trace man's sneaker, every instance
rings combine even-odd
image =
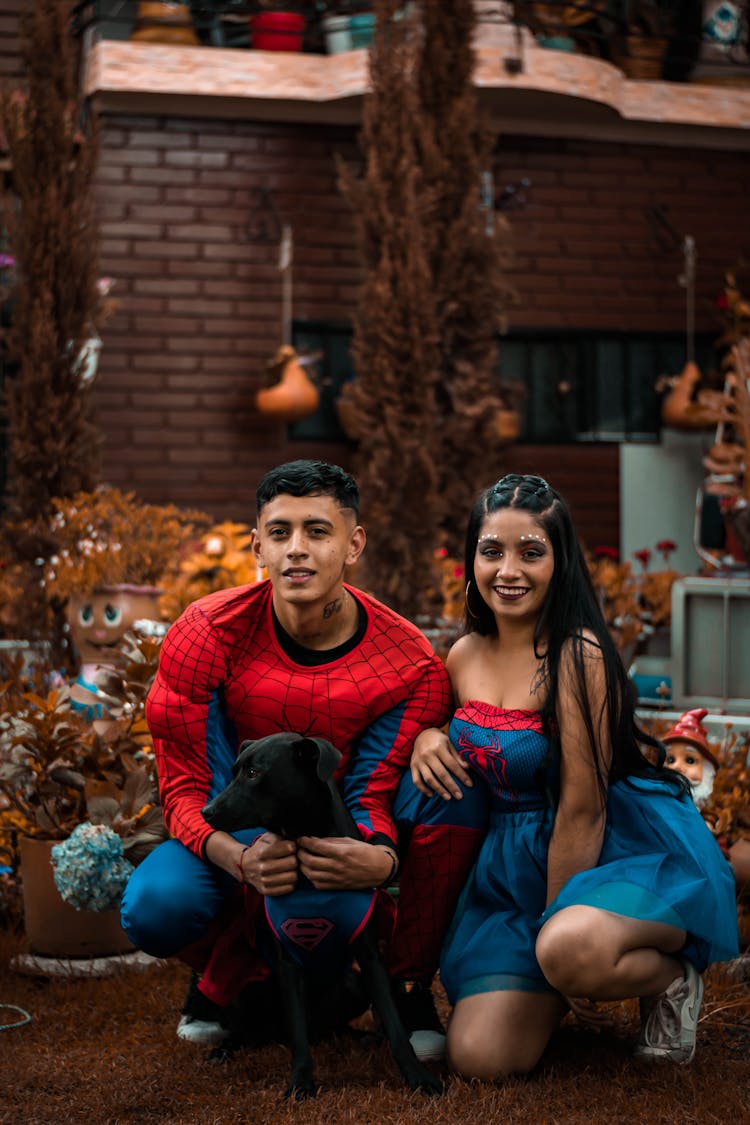
[[[226,1011],[205,997],[198,987],[199,976],[193,972],[177,1030],[177,1037],[190,1042],[208,1045],[218,1045],[226,1039],[229,1031],[222,1025],[221,1016]]]
[[[436,1010],[433,996],[430,986],[421,982],[407,981],[396,981],[393,986],[396,1004],[404,1026],[409,1034],[412,1047],[418,1059],[422,1061],[440,1061],[444,1057],[446,1039],[444,1029]]]
[[[667,1060],[680,1064],[688,1064],[695,1054],[697,1022],[703,993],[702,977],[688,960],[682,960],[685,976],[676,980],[658,997],[645,1015],[634,1057],[649,1060]]]

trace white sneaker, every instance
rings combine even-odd
[[[219,1022],[197,1019],[188,1015],[182,1015],[177,1027],[177,1037],[190,1042],[209,1045],[217,1045],[223,1042],[227,1036],[228,1032]]]
[[[680,1064],[688,1064],[692,1059],[695,1052],[698,1016],[703,994],[703,980],[691,962],[683,959],[684,977],[676,979],[655,1001],[643,1020],[639,1038],[634,1057],[647,1060],[667,1060]]]
[[[422,1061],[439,1061],[444,1058],[446,1038],[442,1022],[437,1013],[431,984],[418,981],[397,980],[393,982],[394,999],[405,1029],[409,1035],[411,1045],[418,1059]]]
[[[413,1032],[410,1036],[410,1042],[416,1056],[421,1061],[438,1062],[444,1059],[446,1046],[446,1036],[436,1031],[427,1029],[421,1029]]]

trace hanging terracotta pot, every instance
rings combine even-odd
[[[492,427],[497,437],[502,444],[512,444],[517,440],[520,432],[521,420],[520,412],[516,410],[502,408],[497,410],[492,420]]]
[[[31,954],[59,958],[75,958],[114,955],[132,951],[134,947],[121,928],[118,910],[98,912],[85,910],[77,910],[62,899],[54,882],[51,854],[55,841],[22,836],[20,843],[21,867],[25,930]]]
[[[272,386],[259,390],[256,395],[256,406],[261,413],[280,422],[293,422],[306,417],[315,412],[319,404],[319,392],[304,367],[300,362],[294,348],[284,345],[279,351],[269,365],[270,375],[279,377],[279,381]]]

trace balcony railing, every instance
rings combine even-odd
[[[525,34],[531,34],[539,47],[591,56],[615,64],[630,78],[675,81],[711,81],[750,85],[747,17],[734,18],[727,4],[710,15],[711,6],[699,0],[591,0],[581,3],[564,0],[477,0],[479,44],[499,26]],[[77,6],[79,27],[87,35],[101,38],[225,48],[288,51],[322,54],[366,48],[373,34],[374,18],[369,0],[336,0],[335,4],[316,0],[271,0],[262,4],[254,0],[87,0]],[[523,70],[523,52],[519,50],[517,59],[508,58],[505,65]]]

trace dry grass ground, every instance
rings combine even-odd
[[[446,1093],[438,1100],[407,1092],[383,1042],[375,1036],[323,1042],[314,1049],[320,1092],[314,1101],[286,1104],[281,1097],[288,1077],[289,1057],[283,1045],[244,1050],[230,1064],[209,1064],[206,1049],[178,1041],[174,1031],[189,976],[185,967],[176,963],[155,965],[143,971],[128,970],[114,977],[73,981],[22,976],[8,966],[19,940],[0,934],[0,1003],[20,1005],[34,1017],[29,1025],[0,1032],[0,1124],[5,1125],[339,1125],[483,1125],[496,1122],[572,1125],[587,1122],[669,1125],[750,1124],[750,983],[740,983],[716,967],[707,974],[697,1056],[689,1068],[636,1064],[629,1055],[638,1029],[634,1003],[612,1006],[618,1023],[615,1032],[592,1035],[568,1019],[556,1036],[538,1070],[531,1077],[497,1084],[469,1084],[446,1074]],[[0,1023],[11,1022],[15,1014],[0,1008]]]

